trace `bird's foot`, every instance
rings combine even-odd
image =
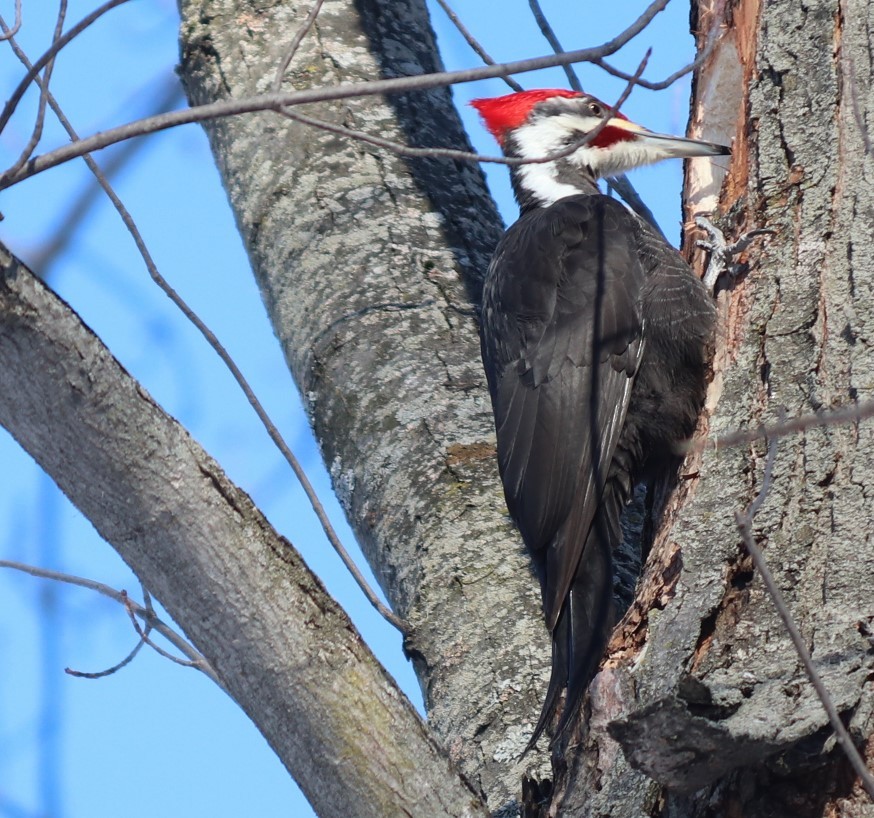
[[[773,229],[767,228],[753,229],[743,234],[734,242],[728,243],[722,230],[709,220],[701,215],[695,218],[695,225],[705,231],[709,238],[696,241],[696,245],[707,251],[710,255],[708,266],[703,281],[710,292],[714,292],[717,281],[724,272],[733,280],[743,269],[741,265],[731,263],[733,258],[747,249],[755,238],[762,235],[776,233]]]

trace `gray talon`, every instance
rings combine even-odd
[[[707,270],[702,281],[712,293],[720,276],[724,273],[733,278],[737,275],[740,269],[739,265],[730,264],[733,258],[748,248],[756,237],[766,234],[773,234],[777,231],[770,228],[761,228],[750,230],[743,234],[733,243],[728,243],[722,230],[705,217],[699,216],[695,218],[696,226],[708,233],[709,239],[697,239],[695,245],[710,253],[710,257]]]

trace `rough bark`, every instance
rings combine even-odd
[[[507,518],[495,467],[491,417],[478,360],[474,309],[480,277],[500,228],[478,171],[468,164],[407,160],[263,113],[212,124],[208,131],[260,286],[350,520],[393,605],[414,627],[407,646],[422,680],[431,726],[494,809],[513,801],[525,766],[516,762],[540,703],[548,657],[535,580]],[[463,815],[476,807],[424,728],[293,553],[191,440],[162,414],[80,326],[75,346],[68,313],[10,262],[0,298],[1,417],[181,622],[324,815],[370,814]],[[698,77],[692,122],[707,122],[703,137],[736,144],[728,178],[692,171],[692,211],[716,208],[729,232],[769,225],[779,233],[749,254],[747,274],[719,293],[722,327],[702,435],[870,397],[874,370],[871,162],[867,119],[873,93],[869,53],[872,10],[861,0],[824,0],[812,5],[740,0],[697,8],[692,25],[702,38],[716,28],[722,37]],[[826,719],[742,547],[732,517],[761,487],[764,444],[691,456],[667,506],[634,603],[613,637],[608,663],[592,686],[588,729],[561,785],[562,814],[610,816],[803,816],[872,814],[830,737]],[[872,643],[874,433],[870,424],[816,429],[781,441],[772,490],[755,521],[757,533],[834,699],[860,744],[871,747],[874,658]],[[264,91],[307,9],[276,0],[182,0],[183,74],[193,103]],[[435,70],[440,66],[421,0],[329,0],[285,79],[296,87]],[[466,145],[447,91],[313,107],[332,122],[418,144]],[[295,623],[318,632],[320,650],[290,630]]]
[[[872,101],[869,49],[872,12],[866,3],[742,3],[699,6],[692,25],[704,38],[711,27],[724,26],[720,42],[698,77],[692,123],[708,122],[707,138],[734,139],[735,151],[718,206],[729,232],[769,225],[778,234],[749,253],[747,274],[718,295],[723,321],[705,431],[713,436],[760,422],[846,404],[871,395],[874,366],[872,295],[874,256],[869,236],[872,224],[871,164],[853,109],[865,120]],[[686,463],[687,475],[650,559],[636,603],[614,637],[612,662],[594,683],[592,726],[565,804],[567,814],[610,816],[769,816],[872,815],[833,739],[825,716],[740,541],[732,515],[747,505],[761,486],[765,444],[707,452]],[[874,506],[871,496],[874,429],[866,425],[820,428],[781,441],[771,491],[755,522],[755,531],[835,702],[861,745],[871,736],[874,659],[869,633],[874,600]],[[717,191],[719,181],[696,178],[711,188],[697,200],[700,208]]]
[[[0,422],[39,463],[159,599],[214,668],[223,685],[256,724],[321,816],[486,816],[480,800],[457,773],[424,724],[370,652],[346,616],[290,546],[181,426],[163,412],[61,300],[0,247]]]
[[[536,753],[519,763],[547,679],[548,639],[542,622],[537,585],[518,537],[509,522],[496,469],[493,422],[480,364],[474,308],[481,278],[501,227],[479,170],[472,164],[432,160],[410,162],[381,150],[266,114],[211,123],[207,130],[267,307],[310,416],[335,486],[355,532],[393,606],[413,627],[407,646],[423,688],[431,727],[495,808],[515,797],[524,768],[533,766]],[[246,95],[269,88],[279,63],[309,6],[284,1],[252,4],[238,0],[185,0],[182,5],[182,74],[192,103]],[[328,0],[286,77],[286,88],[438,70],[440,65],[423,1]],[[468,144],[446,89],[406,97],[368,98],[307,109],[332,122],[414,144],[463,147]]]

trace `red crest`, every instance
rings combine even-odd
[[[539,89],[514,93],[499,97],[473,100],[470,104],[479,112],[487,128],[499,143],[503,143],[506,133],[522,125],[528,117],[535,105],[544,100],[555,97],[571,98],[583,96],[579,92],[557,89]]]

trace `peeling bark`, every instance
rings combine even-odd
[[[761,422],[843,405],[872,396],[874,251],[869,236],[872,223],[872,157],[866,155],[853,106],[866,114],[872,101],[869,53],[871,9],[863,3],[769,4],[745,0],[699,7],[693,21],[703,41],[710,27],[725,24],[719,44],[697,78],[692,124],[708,122],[704,137],[718,141],[735,136],[731,168],[719,195],[720,222],[732,232],[768,225],[778,233],[746,253],[747,274],[718,295],[723,325],[708,402],[707,434],[716,435]],[[806,816],[871,814],[871,805],[857,787],[774,609],[741,546],[732,513],[747,506],[760,487],[765,451],[764,442],[746,448],[704,452],[684,469],[695,474],[672,505],[646,569],[636,601],[614,638],[612,659],[593,685],[590,730],[562,814],[610,816]],[[872,732],[874,653],[867,629],[874,609],[874,505],[871,498],[874,429],[866,424],[818,429],[781,440],[772,490],[755,520],[755,534],[810,645],[816,665],[856,740],[863,746]],[[692,213],[713,199],[713,180],[691,173],[690,183],[711,188],[690,197]],[[847,64],[859,71],[851,88]]]

